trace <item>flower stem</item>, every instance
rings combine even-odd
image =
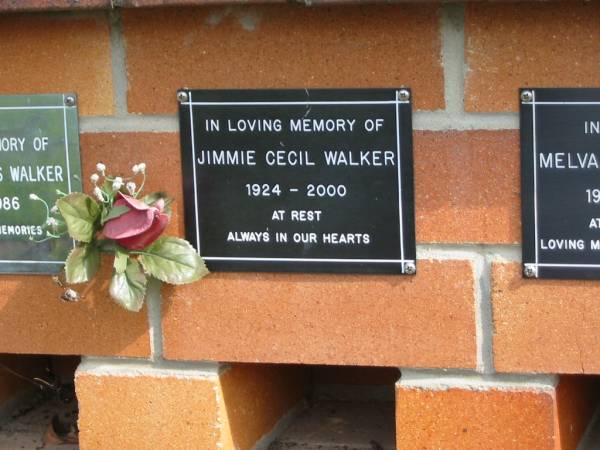
[[[143,177],[142,182],[140,186],[135,195],[136,199],[139,196],[143,189],[145,184],[146,178],[146,173],[144,172],[142,173]]]

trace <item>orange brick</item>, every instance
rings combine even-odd
[[[598,331],[600,327],[600,284],[592,281],[538,280],[526,280],[522,278],[520,263],[495,263],[492,272],[492,295],[494,326],[494,361],[497,370],[511,372],[576,373],[600,373],[600,349],[598,345]]]
[[[139,376],[99,376],[83,373],[76,376],[77,397],[79,402],[79,415],[80,443],[82,447],[90,450],[112,448],[147,450],[168,447],[174,449],[194,448],[200,450],[215,450],[221,440],[218,405],[218,378],[195,378]]]
[[[433,391],[421,389],[401,389],[397,393],[396,399],[397,417],[396,425],[397,433],[397,449],[432,448],[479,449],[483,448],[506,449],[517,448],[554,449],[554,435],[553,399],[551,393],[539,392],[490,390],[485,392],[459,389],[450,389],[443,391]]]
[[[84,115],[109,115],[113,113],[113,96],[109,30],[106,14],[81,17],[31,15],[4,15],[0,16],[0,58],[3,62],[0,72],[0,94],[21,94],[75,92],[79,97],[79,112]]]
[[[309,374],[307,368],[296,366],[276,365],[234,364],[231,369],[224,372],[220,378],[221,398],[221,412],[226,411],[226,417],[224,438],[225,448],[233,450],[249,450],[255,448],[256,442],[273,429],[282,416],[298,405],[307,393]]]
[[[92,185],[87,181],[95,169],[96,163],[101,162],[106,163],[108,171],[114,175],[130,176],[132,165],[141,162],[146,162],[147,181],[144,191],[148,193],[159,191],[163,191],[173,198],[171,220],[166,232],[167,234],[184,236],[185,232],[183,217],[183,201],[179,136],[175,133],[152,133],[87,133],[81,135],[81,150],[82,170],[85,190],[90,192]],[[138,177],[138,184],[142,178]]]
[[[415,132],[414,150],[416,229],[418,242],[469,243],[514,243],[520,241],[520,196],[518,131],[465,131],[461,132]]]
[[[167,369],[159,372],[150,367],[142,368],[138,365],[117,367],[119,373],[111,374],[109,369],[103,373],[85,369],[85,365],[77,372],[76,385],[80,409],[79,422],[81,447],[88,449],[122,448],[133,449],[150,449],[165,448],[167,442],[170,449],[250,450],[262,436],[270,431],[279,419],[302,399],[306,383],[305,370],[301,368],[247,365],[235,365],[219,375],[201,375],[190,369]]]
[[[75,289],[79,291],[83,298],[79,303],[65,303],[58,298],[64,290],[55,285],[49,276],[3,275],[0,280],[0,352],[42,354],[66,354],[138,356],[149,356],[150,352],[147,312],[145,308],[139,313],[126,312],[109,297],[108,286],[113,264],[105,259],[101,269],[94,281],[85,285],[74,285]]]
[[[397,5],[326,7],[313,8],[289,5],[239,6],[153,10],[130,10],[124,12],[124,28],[127,45],[127,63],[130,85],[128,103],[130,111],[138,113],[174,113],[177,106],[174,94],[178,88],[268,88],[391,87],[408,86],[414,89],[416,109],[439,109],[444,107],[443,78],[440,55],[439,20],[439,5]]]
[[[392,385],[399,379],[400,375],[399,369],[392,367],[371,367],[349,366],[333,366],[326,365],[322,366],[315,366],[312,370],[313,383],[317,385],[337,384],[356,385],[377,385],[381,386],[388,385]]]
[[[404,386],[402,381],[397,385],[396,410],[397,449],[434,448],[474,450],[483,448],[504,449],[522,448],[527,449],[575,450],[596,403],[590,400],[589,382],[579,380],[565,382],[561,381],[558,388],[550,385],[544,388],[527,387],[524,383],[520,386],[482,387],[464,387],[428,388],[424,386]],[[586,407],[582,410],[570,407],[561,391],[565,392],[574,403],[586,403]]]
[[[518,88],[530,86],[541,87],[596,87],[600,82],[600,74],[597,69],[597,56],[600,51],[600,5],[596,3],[570,2],[557,2],[540,4],[527,3],[517,4],[472,3],[467,6],[465,24],[465,50],[468,73],[466,81],[465,106],[468,111],[518,111]]]
[[[473,269],[469,261],[423,261],[418,262],[418,273],[415,277],[287,274],[213,273],[195,285],[166,289],[163,310],[163,332],[166,357],[170,359],[325,364],[436,367],[475,367],[476,359]]]

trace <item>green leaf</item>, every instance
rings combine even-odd
[[[166,192],[154,192],[143,197],[142,201],[149,205],[154,205],[158,200],[162,199],[164,202],[164,207],[163,212],[171,217],[172,212],[172,208],[171,206],[173,199],[167,196]]]
[[[126,271],[129,255],[126,253],[119,250],[116,250],[115,254],[114,265],[113,265],[115,270],[118,274],[122,274]]]
[[[135,252],[140,255],[139,260],[147,273],[160,280],[172,284],[184,284],[196,281],[209,273],[202,259],[191,245],[186,240],[174,237],[161,237],[143,251]]]
[[[113,273],[109,289],[111,297],[120,305],[124,308],[130,311],[137,312],[142,308],[146,292],[146,288],[148,280],[140,265],[135,259],[128,258],[126,270],[122,273]]]
[[[155,192],[144,196],[142,199],[143,202],[149,205],[153,204],[160,199],[164,199],[165,203],[170,202],[170,200],[165,192],[159,191],[160,192]]]
[[[106,209],[103,211],[101,223],[103,225],[108,221],[115,218],[119,217],[124,214],[130,211],[129,207],[122,205],[118,205],[120,206],[115,206],[109,209],[111,210]]]
[[[66,223],[69,234],[73,239],[83,242],[90,242],[93,238],[95,230],[95,224],[100,214],[100,208],[94,199],[87,195],[82,193],[73,193],[59,199],[56,203],[62,216]]]
[[[65,266],[66,281],[70,284],[84,283],[90,281],[96,273],[100,265],[100,252],[96,247],[88,244],[89,245],[78,246],[71,251],[67,258]]]

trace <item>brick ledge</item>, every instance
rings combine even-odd
[[[5,12],[61,11],[74,10],[83,10],[129,8],[140,8],[174,6],[209,5],[244,4],[289,3],[304,4],[308,6],[315,5],[329,5],[365,3],[419,3],[423,0],[307,0],[6,0],[0,2],[0,13]],[[479,0],[466,0],[470,2]]]

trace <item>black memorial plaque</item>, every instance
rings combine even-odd
[[[312,90],[183,90],[178,92],[185,204],[186,236],[205,259],[210,269],[228,271],[276,271],[410,274],[415,272],[415,258],[412,139],[410,90],[403,89]]]
[[[521,89],[520,94],[520,110],[522,189],[523,262],[525,277],[585,279],[600,279],[600,89],[578,89]]]

